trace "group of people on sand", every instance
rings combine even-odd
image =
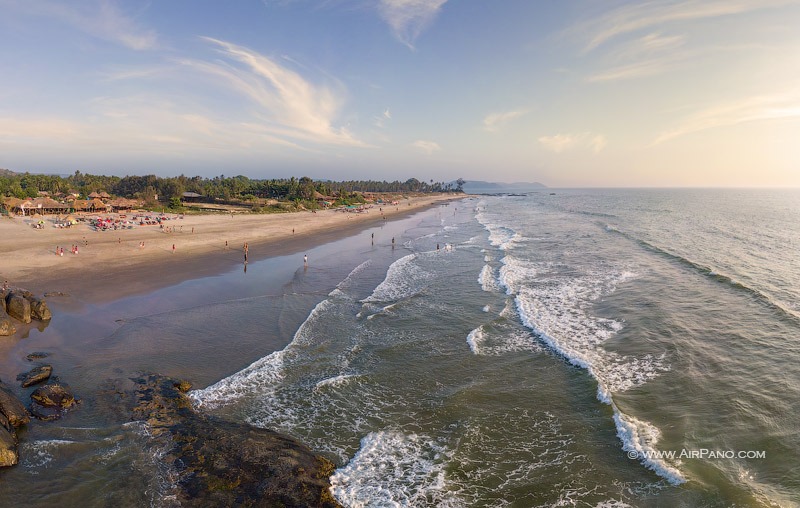
[[[64,252],[64,248],[62,247],[57,246],[55,250],[55,254],[58,256],[63,256]],[[78,254],[78,245],[72,245],[70,251],[70,252],[74,254]]]

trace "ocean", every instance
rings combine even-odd
[[[799,506],[800,497],[800,190],[613,190],[546,190],[529,194],[467,197],[308,251],[308,268],[294,254],[253,263],[243,269],[97,307],[64,310],[61,321],[34,335],[18,351],[50,346],[63,364],[63,377],[88,393],[104,379],[143,369],[189,378],[199,387],[190,393],[198,408],[224,418],[278,430],[298,438],[339,465],[331,479],[333,495],[347,507],[730,506]],[[119,423],[90,401],[56,427],[35,426],[21,441],[22,465],[0,474],[0,499],[46,505],[49,497],[21,497],[9,485],[52,485],[52,474],[61,478],[62,499],[89,495],[87,506],[103,506],[110,502],[171,507],[170,472],[161,470],[142,423]],[[76,330],[93,330],[79,343],[93,353],[75,358],[65,336]],[[99,481],[116,488],[99,497]]]

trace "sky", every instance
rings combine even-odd
[[[553,187],[798,187],[800,179],[800,0],[691,0],[626,2],[615,0],[148,0],[0,0],[0,168],[41,173],[128,175],[247,176],[253,178],[311,177],[315,179],[436,180],[538,181]]]

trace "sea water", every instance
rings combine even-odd
[[[125,344],[135,343],[132,337],[153,336],[168,344],[198,342],[196,356],[167,362],[166,369],[206,381],[190,394],[199,410],[292,434],[339,465],[331,478],[333,495],[345,506],[495,507],[518,506],[798,506],[800,498],[800,322],[800,192],[771,190],[559,190],[515,196],[484,196],[462,199],[312,251],[310,267],[291,270],[287,281],[260,279],[289,261],[271,260],[273,269],[226,275],[213,281],[230,289],[202,297],[195,289],[213,284],[204,279],[158,293],[159,302],[170,302],[164,312],[134,313],[112,336]],[[81,430],[38,432],[22,445],[25,458],[21,468],[33,482],[50,468],[94,467],[81,446],[117,467],[129,461],[144,472],[134,476],[148,494],[137,498],[154,505],[171,506],[171,472],[157,469],[157,451],[139,445],[147,429],[128,424],[86,435]],[[283,347],[257,354],[260,337],[285,336]],[[165,369],[163,356],[141,354],[143,366]],[[229,330],[223,341],[208,330]]]

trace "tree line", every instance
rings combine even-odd
[[[256,199],[299,200],[314,200],[318,193],[324,196],[351,196],[357,192],[417,193],[462,192],[463,179],[448,183],[419,180],[413,177],[404,182],[396,181],[391,182],[366,180],[338,181],[319,180],[315,181],[308,177],[281,179],[252,179],[241,175],[230,177],[222,175],[212,178],[179,176],[175,177],[161,177],[154,175],[114,177],[77,172],[68,176],[22,173],[0,170],[0,196],[11,196],[19,198],[35,198],[41,190],[53,195],[74,192],[86,197],[93,192],[107,192],[115,196],[148,201],[168,201],[181,197],[186,191],[200,194],[205,200],[228,201]]]

